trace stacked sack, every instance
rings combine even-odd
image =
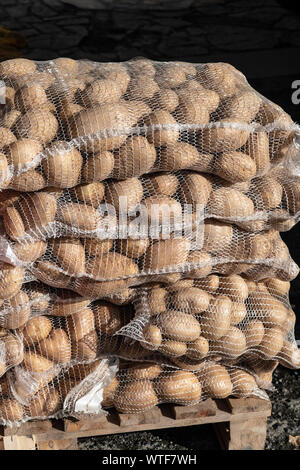
[[[194,404],[207,397],[264,395],[263,389],[270,385],[272,373],[278,362],[290,367],[299,367],[300,359],[293,333],[295,317],[288,300],[289,282],[297,276],[298,270],[278,232],[291,229],[298,220],[300,200],[298,127],[283,110],[254,91],[240,72],[228,64],[190,64],[183,62],[158,63],[145,59],[105,64],[61,58],[38,63],[23,58],[0,63],[0,77],[5,85],[6,103],[0,107],[0,214],[1,218],[0,337],[0,419],[3,424],[22,422],[28,419],[102,413],[102,408],[113,406],[121,412],[139,412],[163,402]],[[88,397],[97,396],[90,406]]]

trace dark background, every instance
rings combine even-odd
[[[82,9],[54,0],[0,0],[0,25],[14,32],[10,34],[0,29],[0,60],[22,55],[37,60],[47,60],[60,56],[91,59],[97,61],[121,61],[141,56],[157,60],[182,60],[194,62],[220,61],[229,62],[241,70],[255,89],[285,109],[296,122],[300,123],[300,106],[292,103],[292,82],[300,79],[300,1],[271,0],[97,0],[106,8],[99,10]],[[81,449],[219,449],[211,426],[198,426],[191,428],[148,432],[81,440]],[[299,381],[298,372],[279,367],[274,374],[275,391],[270,394],[273,408],[272,416],[269,420],[266,449],[287,449],[292,447],[288,442],[288,435],[299,435]],[[295,261],[300,265],[299,224],[292,231],[281,234]],[[292,284],[290,299],[295,311],[299,312],[300,275]],[[300,323],[298,319],[296,336],[300,341]],[[140,6],[152,3],[155,7],[144,9]],[[133,8],[124,8],[124,4],[131,4]],[[133,7],[138,4],[140,9]]]

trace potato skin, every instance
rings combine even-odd
[[[42,160],[42,166],[44,174],[47,180],[48,185],[60,188],[70,188],[77,185],[79,181],[83,159],[79,151],[75,148],[70,148],[66,142],[61,141],[57,142],[50,147],[48,156]]]

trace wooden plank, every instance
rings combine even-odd
[[[79,420],[68,418],[67,418],[63,420],[64,424],[64,431],[68,433],[73,432],[96,429],[102,426],[107,424],[107,419],[104,415],[103,417],[94,419],[92,418]]]
[[[263,450],[265,446],[267,423],[267,418],[255,418],[257,419],[252,419],[237,421],[230,422],[230,438],[228,444],[228,450]]]
[[[125,414],[119,413],[118,418],[119,426],[121,427],[148,424],[157,424],[161,422],[162,418],[162,413],[160,408],[157,406],[143,413],[131,414]]]
[[[43,420],[39,421],[29,421],[20,425],[20,426],[7,427],[3,427],[2,432],[3,432],[3,436],[19,435],[20,436],[28,435],[46,433],[44,432],[49,432],[52,428],[52,422],[49,420]]]
[[[75,438],[71,439],[61,439],[57,440],[41,441],[38,444],[38,450],[78,450],[77,439]]]
[[[20,436],[16,435],[14,436],[4,436],[3,439],[4,449],[7,450],[36,450],[36,442],[34,436]]]
[[[271,412],[271,403],[269,400],[265,400],[258,398],[251,398],[246,399],[240,398],[230,398],[226,399],[226,403],[228,407],[229,412],[233,415],[244,413],[249,413],[261,411]]]
[[[170,407],[171,411],[171,415],[174,419],[178,419],[197,418],[209,416],[215,416],[217,411],[217,407],[215,402],[211,399],[204,400],[205,401],[195,405],[189,406],[181,406],[171,405]]]

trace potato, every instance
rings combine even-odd
[[[88,334],[95,330],[95,320],[93,311],[87,307],[83,309],[66,318],[66,324],[68,331],[68,333],[72,341],[79,341],[84,338]]]
[[[24,361],[23,363],[25,368],[33,372],[43,373],[48,371],[54,367],[54,363],[48,359],[30,350],[29,350],[24,353]]]
[[[224,251],[226,249],[230,249],[230,245],[232,241],[233,235],[233,226],[217,220],[209,219],[210,220],[205,220],[204,229],[203,250],[217,254]]]
[[[187,261],[188,265],[187,276],[191,278],[197,279],[206,278],[210,273],[212,269],[212,259],[210,255],[201,250],[201,251],[195,250],[197,251],[191,251],[188,256]]]
[[[190,172],[185,175],[184,179],[181,184],[181,192],[182,202],[185,204],[191,204],[195,205],[206,206],[210,196],[212,188],[211,182],[209,178],[203,175],[196,173]]]
[[[129,137],[123,145],[115,152],[114,156],[115,160],[114,167],[112,174],[112,177],[119,179],[129,178],[142,175],[149,172],[154,165],[156,158],[156,151],[154,146],[150,144],[146,138],[142,136],[134,135]]]
[[[8,166],[8,162],[5,155],[2,153],[0,153],[0,182],[1,188],[4,188],[8,186],[11,181],[12,177],[11,173]]]
[[[52,329],[52,325],[51,321],[48,317],[41,315],[42,316],[31,317],[27,322],[22,332],[24,339],[24,343],[26,347],[30,346],[33,344],[37,343],[42,340],[48,336]]]
[[[52,330],[47,338],[40,340],[37,346],[37,351],[43,356],[55,362],[62,363],[69,363],[71,359],[71,345],[69,341],[67,333],[61,328],[57,328]]]
[[[247,90],[241,92],[226,100],[224,104],[224,111],[227,118],[237,119],[243,122],[249,122],[253,121],[259,110],[262,100],[256,92]]]
[[[85,296],[96,299],[99,298],[104,298],[118,293],[131,286],[135,284],[135,279],[131,278],[118,280],[109,280],[100,281],[82,277],[77,279],[72,289],[80,295]],[[92,261],[96,264],[96,258]],[[98,270],[97,265],[94,269]]]
[[[128,368],[126,368],[126,375],[127,375],[126,379],[135,379],[133,380],[147,379],[152,380],[159,376],[161,372],[162,374],[163,368],[158,364],[153,364],[140,362],[132,365],[130,363]]]
[[[296,345],[292,344],[288,341],[284,340],[282,348],[279,354],[279,357],[280,363],[286,367],[291,368],[299,368],[300,364],[300,351]]]
[[[94,182],[92,183],[79,185],[73,189],[74,196],[80,201],[92,206],[92,207],[96,208],[102,203],[104,196],[105,188],[103,183],[99,182]]]
[[[219,94],[221,98],[226,98],[233,95],[236,91],[238,83],[238,77],[235,71],[231,70],[229,64],[219,63],[210,63],[204,65],[200,67],[197,74],[198,78],[204,86],[215,91]]]
[[[54,239],[49,242],[49,248],[51,248],[53,254],[56,258],[59,264],[64,271],[71,276],[74,275],[79,275],[85,273],[85,251],[83,246],[80,241],[76,239],[63,238],[61,239]]]
[[[107,103],[109,104],[97,105],[82,111],[75,116],[70,129],[70,138],[86,137],[85,142],[88,150],[92,152],[112,150],[118,148],[126,139],[132,124],[128,110],[125,104],[121,103]],[[107,137],[106,136],[107,129],[114,129],[114,133],[115,135]]]
[[[151,60],[150,59],[142,58],[135,58],[128,62],[128,66],[132,76],[138,75],[152,77],[154,76],[156,71],[154,66]]]
[[[175,225],[182,222],[182,205],[176,199],[161,195],[156,196],[152,196],[144,199],[142,203],[147,211],[149,221],[149,225],[154,228],[157,228],[162,225],[167,227]]]
[[[10,145],[16,141],[16,138],[13,132],[8,129],[4,127],[0,127],[0,149],[5,148]]]
[[[230,326],[225,335],[215,340],[210,344],[210,348],[212,352],[223,355],[230,358],[236,358],[240,356],[245,352],[246,348],[246,340],[245,336],[242,331],[238,327]]]
[[[92,279],[113,280],[119,278],[125,277],[130,277],[139,273],[138,265],[129,258],[116,252],[112,252],[104,255],[99,258],[97,257],[91,259],[86,267],[86,272],[94,278]]]
[[[163,88],[176,88],[182,84],[186,79],[186,75],[184,71],[181,66],[174,63],[168,63],[170,64],[165,64],[157,69],[155,77],[158,84]]]
[[[113,397],[119,386],[119,382],[117,378],[118,377],[114,377],[108,385],[104,388],[103,393],[103,398],[101,404],[101,406],[105,408],[109,408],[113,406]]]
[[[254,161],[256,165],[256,176],[263,176],[268,172],[270,168],[270,164],[269,143],[268,135],[265,131],[261,130],[257,132],[252,132],[249,137],[243,148],[244,152],[250,156]]]
[[[95,319],[95,326],[99,331],[101,335],[112,335],[118,332],[118,331],[123,325],[121,313],[119,307],[102,300],[94,304],[93,308]]]
[[[70,58],[61,57],[53,60],[54,70],[59,73],[57,74],[67,75],[71,74],[73,76],[77,74],[78,72],[78,61],[75,60]]]
[[[242,302],[233,302],[232,305],[231,313],[231,317],[230,321],[231,325],[236,325],[243,321],[247,314],[247,310],[245,304]]]
[[[276,325],[283,325],[287,317],[287,309],[284,304],[266,292],[259,289],[251,293],[250,293],[247,301],[249,309],[256,313],[257,318],[263,322],[265,326],[270,327]]]
[[[47,245],[45,241],[39,240],[40,241],[36,241],[30,242],[25,244],[24,242],[16,243],[14,244],[13,249],[14,252],[18,259],[24,262],[34,262],[44,254],[47,248]]]
[[[57,141],[50,146],[47,157],[42,160],[42,165],[43,171],[48,183],[48,185],[60,188],[71,188],[79,183],[83,159],[80,153],[76,148],[72,147],[65,141]]]
[[[70,284],[71,278],[63,273],[59,271],[59,267],[55,263],[48,261],[38,261],[34,267],[33,271],[38,280],[53,287],[64,288],[68,288]]]
[[[84,204],[76,203],[71,203],[63,204],[58,210],[57,215],[57,219],[64,224],[83,231],[95,231],[99,225],[101,221],[102,217],[98,211],[94,208],[90,206]]]
[[[167,111],[161,109],[156,111],[155,111],[145,118],[145,126],[147,126],[146,134],[148,139],[150,143],[153,143],[157,147],[161,147],[175,143],[179,137],[179,128],[177,123],[173,116]],[[163,126],[171,126],[165,129]]]
[[[201,326],[202,336],[209,340],[217,340],[223,336],[227,333],[230,327],[231,313],[232,303],[229,297],[223,296],[219,296],[212,299],[208,308],[207,311],[202,313],[199,321]]]
[[[108,80],[117,84],[121,91],[121,95],[125,93],[128,87],[128,85],[130,81],[130,77],[125,68],[122,67],[113,69],[111,66],[107,66],[107,64],[105,64],[106,66],[103,70],[103,77]]]
[[[199,323],[193,315],[187,314],[179,311],[171,310],[167,310],[156,317],[155,323],[159,327],[166,338],[177,341],[193,341],[197,339],[200,335],[201,330]]]
[[[171,298],[172,303],[176,310],[183,311],[187,313],[197,314],[207,310],[210,300],[210,296],[204,291],[196,287],[189,287],[180,289],[174,292]]]
[[[257,387],[256,382],[254,377],[245,371],[241,369],[235,369],[229,371],[230,377],[233,385],[233,389],[232,394],[237,397],[241,398],[242,397],[248,397],[252,395],[256,387]]]
[[[23,417],[24,411],[22,405],[17,400],[8,398],[2,398],[0,402],[0,415],[3,420],[6,420],[12,422],[20,421]]]
[[[238,151],[233,151],[225,153],[221,153],[217,158],[216,162],[214,166],[214,171],[217,175],[226,180],[234,183],[246,181],[250,180],[255,177],[256,173],[256,165],[254,161],[250,156],[245,153]]]
[[[23,223],[22,218],[18,210],[13,206],[9,207],[8,207],[3,215],[3,221],[6,233],[12,240],[18,240],[25,236],[25,228]]]
[[[143,265],[144,269],[153,272],[171,267],[178,267],[183,265],[187,260],[189,250],[190,246],[190,241],[183,237],[182,238],[161,240],[149,246],[145,254]]]
[[[137,259],[141,257],[145,252],[149,246],[150,242],[151,241],[147,238],[143,239],[134,239],[126,238],[128,239],[118,240],[117,243],[117,248],[120,252],[122,254],[131,258]]]
[[[0,285],[0,299],[9,299],[17,294],[20,290],[22,286],[24,278],[25,273],[23,267],[17,266],[16,267],[3,262],[1,262],[0,265],[1,274]]]
[[[248,296],[248,288],[247,284],[241,276],[237,275],[233,275],[226,277],[220,276],[219,281],[219,292],[223,295],[228,296],[231,300],[239,302],[245,300]]]
[[[267,287],[270,294],[275,295],[280,295],[280,294],[284,295],[288,293],[290,288],[290,282],[272,278],[270,278],[265,280],[265,284]]]
[[[32,283],[34,284],[30,284],[30,291],[28,292],[28,296],[32,304],[31,306],[33,310],[37,311],[41,311],[41,312],[45,310],[49,307],[49,295],[47,287],[46,286],[46,290],[43,285],[36,283]]]
[[[51,416],[60,410],[63,405],[58,390],[54,389],[42,389],[35,395],[28,405],[29,413],[31,417],[38,417]]]
[[[10,183],[10,188],[22,192],[35,192],[40,190],[44,188],[47,184],[45,179],[42,174],[37,171],[33,170],[28,170],[28,171],[18,176],[13,177]]]
[[[141,183],[138,179],[133,177],[134,178],[129,178],[122,181],[113,181],[108,183],[106,189],[105,196],[107,204],[112,204],[117,211],[124,210],[124,204],[128,209],[132,209],[140,203],[142,199],[143,195],[143,188]]]
[[[82,339],[78,341],[74,339],[72,342],[72,355],[76,360],[83,361],[88,361],[95,360],[97,356],[99,349],[99,339],[96,331],[94,330],[89,333],[85,335]],[[71,318],[73,317],[68,317]]]
[[[9,334],[1,338],[1,342],[4,347],[5,353],[6,363],[8,367],[16,366],[17,365],[22,362],[23,358],[23,345],[19,338],[13,335],[13,334]]]
[[[155,385],[160,401],[169,402],[178,404],[189,405],[198,403],[202,394],[202,388],[196,376],[191,372],[183,370],[175,370],[177,371],[167,373],[159,378]]]
[[[188,168],[195,166],[198,161],[200,156],[197,150],[194,146],[184,142],[176,142],[176,143],[168,145],[162,148],[159,154],[157,164],[160,170],[167,171],[175,171]]]
[[[23,58],[15,58],[17,59],[12,59],[4,61],[0,64],[0,75],[6,78],[13,79],[25,74],[35,72],[36,68],[35,62],[31,60]]]
[[[167,310],[167,304],[168,292],[166,289],[162,288],[154,288],[156,289],[151,289],[147,294],[147,301],[150,315],[154,316]]]
[[[283,342],[284,340],[282,331],[279,326],[275,326],[270,328],[265,329],[265,333],[263,338],[258,347],[259,351],[268,359],[270,359],[278,355],[283,346]]]
[[[127,97],[134,100],[139,99],[150,99],[159,91],[159,87],[157,83],[151,78],[147,77],[146,81],[143,76],[138,76],[131,79],[129,86],[127,90]]]
[[[32,194],[24,196],[18,203],[18,208],[22,218],[26,232],[34,237],[41,238],[41,234],[44,234],[50,223],[54,221],[56,213],[57,207],[56,199],[53,195],[41,192],[30,195]]]
[[[172,357],[179,357],[185,355],[185,354],[187,350],[187,346],[185,342],[178,341],[172,340],[163,340],[163,341],[159,349],[159,352],[167,356]]]
[[[217,364],[212,363],[210,364],[208,363],[200,372],[196,374],[202,386],[203,392],[205,394],[209,397],[217,399],[222,399],[228,397],[232,392],[233,387],[230,376],[226,368]]]
[[[86,253],[88,257],[96,257],[100,258],[105,254],[106,254],[110,251],[113,246],[113,240],[111,239],[99,239],[85,238],[87,239],[82,239],[82,242],[84,246]]]
[[[256,234],[249,240],[249,244],[245,249],[245,253],[243,253],[243,257],[247,258],[247,254],[250,259],[258,260],[259,259],[266,259],[271,255],[273,246],[272,245],[272,241],[268,238],[267,234]]]
[[[184,83],[179,89],[176,90],[179,98],[180,105],[187,107],[191,104],[192,108],[195,103],[199,103],[203,110],[206,109],[210,113],[214,112],[218,108],[220,101],[219,95],[215,91],[203,88],[198,82],[190,81],[186,83],[186,87]],[[181,112],[181,108],[179,106],[179,113]]]
[[[138,100],[131,100],[130,102],[126,102],[130,118],[130,121],[132,125],[136,125],[137,122],[140,122],[143,126],[144,122],[144,118],[149,115],[152,111],[150,107],[143,101],[141,101],[137,99]]]
[[[193,285],[194,285],[211,294],[213,294],[218,290],[219,284],[219,276],[213,274],[204,279],[197,280],[193,281]]]
[[[259,320],[249,320],[251,321],[247,322],[243,328],[243,332],[245,336],[246,340],[247,349],[250,348],[257,346],[260,344],[264,336],[265,331],[264,326],[264,324]]]
[[[280,204],[282,197],[283,193],[283,189],[280,183],[276,180],[268,176],[263,176],[253,183],[252,187],[250,189],[255,195],[255,203],[258,209],[263,210],[267,210],[272,209],[276,207]]]
[[[186,352],[186,356],[190,359],[192,360],[199,361],[206,357],[209,351],[209,343],[207,339],[201,336],[196,340],[188,343],[188,347]]]
[[[238,190],[227,188],[219,188],[212,192],[210,196],[209,203],[209,208],[212,215],[223,217],[237,218],[240,219],[244,218],[249,217],[254,213],[254,205],[250,198],[249,198]]]
[[[5,189],[7,190],[2,190],[0,193],[0,215],[4,214],[7,208],[13,206],[18,200],[20,196],[19,193],[10,189]]]
[[[158,399],[155,392],[151,381],[144,379],[145,380],[134,381],[130,383],[126,383],[124,386],[120,386],[115,393],[113,399],[113,403],[117,411],[124,413],[131,413],[140,412],[148,409],[153,407],[158,403]]]
[[[39,108],[39,106],[45,104],[47,101],[47,96],[42,86],[37,84],[29,84],[28,85],[18,89],[15,95],[15,106],[17,110],[23,113],[27,111],[32,108]]]
[[[115,162],[114,160],[114,156],[111,152],[103,150],[102,152],[97,152],[90,156],[86,162],[83,167],[82,174],[83,182],[90,183],[88,182],[102,181],[109,177],[113,170]]]
[[[26,138],[31,139],[37,140],[43,144],[46,144],[53,140],[58,130],[58,122],[54,115],[49,111],[37,109],[32,109],[28,111],[18,119],[15,125],[15,132],[18,139]]]
[[[30,301],[27,294],[23,291],[19,291],[15,296],[11,297],[9,301],[12,311],[7,312],[3,317],[3,327],[10,329],[16,329],[21,327],[26,324],[29,319],[30,315]]]
[[[179,103],[178,97],[174,90],[166,88],[162,88],[154,95],[152,99],[153,107],[157,106],[160,110],[161,109],[165,110],[171,113],[175,110]]]
[[[145,348],[151,350],[156,350],[161,346],[162,340],[162,335],[160,329],[156,326],[152,324],[148,324],[143,330],[143,334],[144,340],[139,343]]]
[[[176,117],[177,121],[183,124],[194,125],[204,125],[209,123],[210,116],[207,108],[202,101],[189,101],[181,100],[178,109],[177,107]]]
[[[93,107],[96,104],[117,103],[120,99],[122,95],[122,91],[118,83],[109,79],[97,79],[88,85],[85,89],[80,96],[80,100],[84,107],[89,108]]]
[[[51,304],[51,310],[50,312],[52,316],[65,317],[72,315],[84,309],[90,303],[90,299],[85,299],[81,297],[70,291],[66,291],[64,294],[57,298],[55,302]]]
[[[299,197],[300,191],[300,187],[299,182],[300,181],[296,180],[294,181],[290,181],[285,184],[281,185],[283,186],[283,202],[287,209],[290,214],[295,215],[299,212],[300,208]]]
[[[214,127],[204,127],[199,133],[198,144],[202,152],[214,153],[227,152],[233,151],[241,148],[247,141],[250,134],[249,130],[239,128],[239,124],[238,120],[230,119],[222,119],[219,121],[214,123]]]

